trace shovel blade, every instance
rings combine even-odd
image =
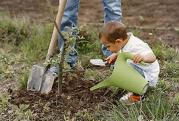
[[[57,74],[50,71],[47,71],[47,73],[45,73],[43,83],[42,81],[42,86],[40,91],[42,95],[43,94],[48,94],[52,89],[53,84],[54,82],[58,77],[58,75]]]
[[[40,91],[43,79],[44,73],[46,68],[39,65],[33,65],[32,68],[31,72],[29,76],[27,86],[27,90],[36,91]]]

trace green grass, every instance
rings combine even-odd
[[[31,36],[21,43],[21,50],[24,56],[27,57],[30,62],[36,62],[34,61],[38,62],[44,59],[45,59],[46,54],[47,52],[48,46],[50,42],[51,33],[52,29],[51,25],[42,26],[40,25],[36,25],[38,26],[33,26],[31,29]]]
[[[112,109],[110,111],[103,113],[105,114],[105,118],[109,121],[124,121],[122,120],[132,121],[137,120],[139,116],[143,115],[144,120],[149,121],[149,120],[162,121],[177,121],[179,120],[178,113],[178,106],[177,108],[178,102],[175,102],[171,101],[170,97],[167,96],[167,92],[160,87],[159,87],[151,92],[150,92],[144,101],[138,104],[128,106],[124,105],[119,102],[118,101],[117,105],[113,105]]]
[[[51,24],[47,24],[43,26],[41,25],[34,25],[30,23],[26,20],[20,20],[14,19],[12,20],[8,18],[3,18],[5,19],[0,19],[0,43],[2,43],[0,46],[0,81],[4,81],[12,79],[13,80],[17,80],[20,87],[25,88],[27,80],[27,76],[31,67],[33,63],[39,63],[45,61],[45,58],[50,40],[52,30],[52,26]]]
[[[28,38],[30,30],[29,32],[29,25],[25,23],[27,22],[24,20],[23,22],[22,20],[20,21],[16,19],[15,19],[12,21],[7,18],[4,20],[5,19],[0,20],[0,42],[4,43],[4,42],[13,44],[13,45],[17,46],[23,41],[27,38]]]

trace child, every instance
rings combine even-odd
[[[100,42],[106,46],[113,54],[111,55],[106,59],[109,64],[110,64],[116,60],[118,51],[119,52],[129,52],[133,54],[134,55],[131,61],[128,61],[128,63],[142,75],[145,79],[149,81],[149,86],[151,87],[155,87],[158,81],[159,69],[159,65],[154,54],[148,44],[143,42],[143,41],[136,37],[131,33],[127,32],[126,28],[122,23],[115,21],[110,21],[105,24],[99,34]],[[130,92],[124,96],[119,100],[123,102],[128,102],[132,103],[137,102],[142,100],[142,96],[140,95],[134,94]],[[140,62],[142,61],[148,64],[145,65],[141,65]]]

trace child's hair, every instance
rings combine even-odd
[[[101,30],[99,34],[99,36],[100,40],[102,36],[105,36],[107,40],[108,41],[114,43],[116,39],[120,39],[125,40],[127,37],[127,30],[125,26],[125,25],[120,22],[114,21],[110,21],[106,23],[105,23]]]

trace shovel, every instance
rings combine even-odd
[[[34,91],[39,91],[44,94],[48,94],[51,90],[55,79],[57,78],[57,74],[53,73],[54,72],[48,71],[50,64],[46,65],[48,66],[37,65],[33,65],[32,68],[31,72],[29,76],[27,86],[27,90]],[[58,13],[55,21],[54,22],[55,26],[53,30],[53,32],[50,43],[48,51],[46,58],[46,60],[48,60],[54,55],[56,46],[57,46],[57,42],[58,34],[63,38],[63,36],[59,30],[57,26],[61,24],[62,18],[64,11],[67,0],[59,0],[59,4]]]

